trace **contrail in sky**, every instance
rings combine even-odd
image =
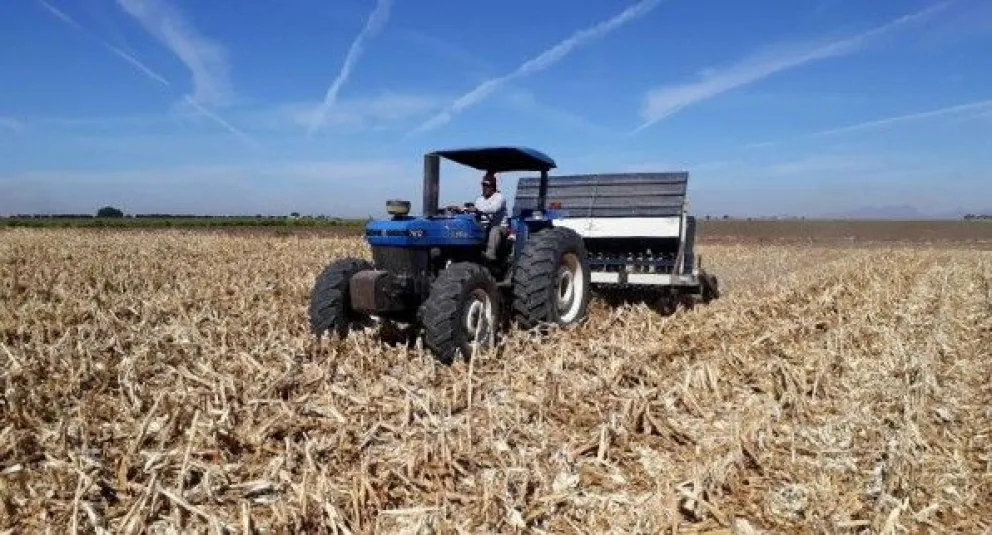
[[[251,146],[256,147],[258,146],[257,142],[252,138],[223,119],[202,106],[189,95],[184,95],[185,100],[198,111],[205,116],[211,119],[240,138]]]
[[[201,52],[194,45],[186,46],[187,42],[186,36],[181,32],[169,31],[170,25],[189,31],[186,24],[178,24],[176,15],[170,11],[166,5],[161,3],[151,4],[126,0],[118,0],[122,5],[130,8],[129,13],[145,23],[154,27],[153,20],[160,22],[171,48],[181,51],[176,54],[189,64],[197,84],[197,93],[205,93],[209,97],[215,96],[217,84],[213,83],[212,73],[204,69],[200,61],[193,61]],[[69,15],[45,0],[36,1],[52,15],[65,23],[85,33],[111,52],[129,63],[143,74],[167,87],[171,87],[170,82],[130,54],[104,40],[85,28]],[[190,95],[184,95],[184,100],[205,117],[215,122],[253,147],[257,147],[257,142],[249,136],[206,108]],[[205,53],[214,49],[205,49],[204,55],[215,57]]]
[[[190,71],[194,87],[194,96],[197,101],[209,104],[222,104],[229,98],[230,88],[229,72],[230,68],[226,50],[221,44],[199,32],[186,16],[178,9],[166,0],[116,0],[118,7],[142,26],[148,34],[157,40],[176,56]]]
[[[506,75],[485,81],[453,102],[450,106],[421,125],[411,133],[425,132],[446,123],[457,113],[483,100],[501,86],[514,79],[547,69],[561,60],[577,48],[593,40],[602,37],[628,23],[646,15],[659,4],[662,0],[643,0],[610,19],[601,22],[593,26],[576,32],[569,37],[520,65],[516,70]]]
[[[376,35],[385,25],[389,17],[393,0],[378,0],[376,5],[367,22],[350,46],[341,69],[326,93],[324,100],[314,113],[308,131],[308,135],[313,135],[323,123],[329,110],[334,106],[339,90],[349,77],[351,72],[364,50],[366,40]]]
[[[824,130],[811,133],[805,136],[824,136],[848,132],[882,127],[903,122],[937,117],[951,115],[963,112],[975,111],[977,116],[983,111],[992,111],[992,99],[946,107],[923,112],[912,113],[864,122],[848,126]]]
[[[992,99],[978,101],[939,108],[921,112],[916,112],[867,121],[841,127],[826,129],[794,136],[789,140],[823,137],[839,134],[881,128],[901,123],[942,117],[973,112],[965,117],[979,117],[992,112]],[[765,148],[780,145],[786,141],[768,141],[747,144],[743,148]]]
[[[131,64],[150,78],[166,86],[171,86],[171,84],[163,77],[155,72],[131,55],[116,47],[105,43],[104,45],[112,52]]]
[[[871,40],[900,27],[927,18],[950,4],[943,2],[911,14],[905,15],[889,22],[851,37],[819,45],[779,48],[748,57],[729,67],[708,75],[697,81],[683,84],[660,87],[650,91],[647,95],[642,113],[643,123],[632,132],[637,133],[685,108],[735,89],[764,79],[777,73],[818,61],[851,54],[868,46]]]
[[[151,79],[165,86],[171,85],[166,79],[145,65],[138,59],[119,48],[96,36],[96,35],[85,28],[69,15],[44,0],[37,0],[40,5],[55,17],[67,24],[85,33],[91,38],[97,41],[104,47],[129,63]]]

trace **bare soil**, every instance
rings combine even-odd
[[[992,222],[974,221],[867,221],[845,220],[828,221],[822,220],[703,220],[698,223],[699,238],[706,243],[781,243],[804,244],[897,244],[932,245],[949,244],[957,246],[965,245],[988,249],[992,247]]]

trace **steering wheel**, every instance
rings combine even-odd
[[[468,209],[474,207],[474,203],[465,203],[463,206],[451,205],[444,207],[445,211],[456,214],[471,213],[472,211]]]

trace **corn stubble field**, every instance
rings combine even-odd
[[[701,244],[705,265],[720,277],[724,297],[664,318],[640,304],[608,307],[595,300],[589,323],[542,341],[515,331],[498,351],[446,368],[414,349],[384,345],[371,333],[317,344],[306,331],[305,304],[314,275],[334,256],[369,253],[359,237],[231,236],[176,232],[19,230],[0,233],[0,358],[3,362],[0,423],[0,532],[56,532],[297,531],[337,533],[394,532],[817,532],[988,532],[992,526],[992,365],[992,251],[922,247],[860,248]]]

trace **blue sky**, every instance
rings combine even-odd
[[[992,3],[985,0],[920,1],[808,0],[657,0],[602,2],[541,0],[541,12],[524,0],[253,0],[7,0],[0,11],[0,213],[91,212],[109,202],[131,213],[320,213],[344,216],[382,216],[385,199],[403,197],[419,206],[423,152],[462,145],[521,144],[545,150],[559,162],[559,173],[689,169],[692,210],[698,213],[748,215],[843,213],[869,206],[909,205],[929,214],[992,210]],[[478,194],[477,173],[447,163],[442,169],[442,203],[466,201]],[[501,188],[512,194],[517,175],[507,175]]]

